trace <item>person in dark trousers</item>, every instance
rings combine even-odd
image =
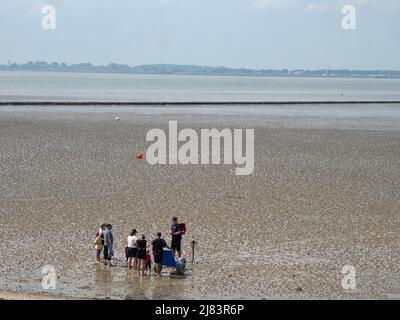
[[[171,244],[171,248],[175,257],[177,253],[178,260],[182,255],[181,248],[182,232],[181,227],[176,216],[172,218],[171,233],[172,239]]]
[[[162,266],[163,258],[163,248],[168,247],[166,241],[160,237],[162,236],[161,232],[158,232],[157,235],[156,239],[153,240],[152,243],[153,254],[155,266],[155,273],[159,278],[161,275]]]
[[[110,224],[108,224],[103,232],[104,242],[104,263],[105,265],[109,264],[111,267],[111,259],[113,255],[113,242],[112,225]]]

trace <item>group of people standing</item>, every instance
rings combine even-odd
[[[155,266],[155,274],[160,277],[163,263],[163,254],[164,248],[171,248],[174,257],[181,258],[182,254],[181,247],[182,235],[185,234],[186,230],[185,224],[179,224],[177,218],[173,216],[170,234],[171,236],[171,244],[169,247],[166,241],[162,238],[162,233],[158,232],[155,239],[150,242],[147,241],[145,234],[138,235],[138,231],[136,229],[132,229],[129,233],[126,242],[125,253],[127,261],[127,265],[129,269],[137,270],[139,274],[144,275],[146,271],[151,271],[151,257],[149,248],[152,247],[152,253]],[[101,253],[103,250],[103,261],[105,265],[112,265],[112,258],[114,255],[114,240],[111,224],[102,224],[96,233],[96,237],[94,242],[96,251],[96,262],[101,263]]]

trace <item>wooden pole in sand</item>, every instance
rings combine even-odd
[[[194,262],[195,252],[195,248],[196,242],[194,239],[192,242],[191,240],[192,254],[192,265]]]

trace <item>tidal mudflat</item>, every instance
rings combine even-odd
[[[0,217],[2,224],[0,235],[0,290],[28,293],[48,293],[53,295],[86,298],[146,299],[237,298],[249,299],[276,298],[395,298],[400,292],[400,218],[400,105],[306,106],[188,107],[0,107]],[[176,165],[152,166],[134,156],[138,152],[144,152],[149,143],[145,141],[146,132],[153,128],[167,129],[169,120],[177,120],[180,128],[255,128],[255,157],[254,172],[248,176],[235,176],[233,165]],[[178,215],[188,226],[183,249],[190,262],[190,241],[197,240],[195,262],[184,279],[165,277],[158,279],[147,277],[141,278],[124,268],[123,249],[127,233],[133,226],[151,238],[158,231],[167,232],[172,215]],[[98,226],[105,221],[113,224],[119,266],[110,268],[94,264],[93,236]],[[357,274],[357,288],[350,292],[341,287],[343,265],[355,266]],[[41,269],[45,264],[54,266],[57,273],[57,289],[43,290]]]

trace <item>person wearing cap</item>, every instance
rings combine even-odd
[[[127,239],[128,255],[128,268],[130,269],[133,267],[135,270],[137,267],[137,242],[138,238],[136,235],[138,230],[134,229],[130,231],[130,232]]]

